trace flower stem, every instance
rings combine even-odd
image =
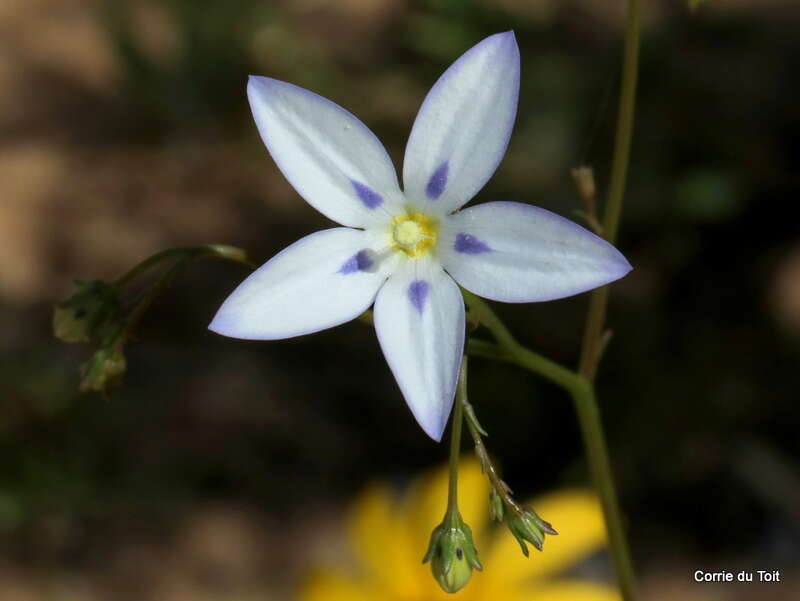
[[[457,398],[454,404],[453,416],[451,424],[451,438],[449,464],[448,514],[454,513],[458,513],[458,501],[457,503],[459,459],[462,433],[463,411],[463,407],[459,399],[466,398],[467,382],[467,358],[463,357],[458,379]]]
[[[506,348],[515,347],[519,346],[510,331],[484,300],[474,294],[462,288],[462,294],[470,312],[478,322],[488,328],[499,343]]]
[[[195,246],[171,248],[157,253],[140,262],[114,281],[115,286],[124,287],[134,279],[156,265],[164,261],[176,259],[192,259],[210,257],[235,261],[253,268],[257,266],[249,260],[245,250],[232,246],[220,244],[208,244]]]
[[[152,303],[163,291],[170,283],[189,259],[187,258],[180,258],[165,272],[161,274],[158,280],[147,289],[136,303],[135,307],[127,317],[124,327],[115,332],[112,343],[120,345],[124,345],[139,322]]]
[[[609,544],[622,597],[626,601],[633,601],[636,597],[636,581],[627,541],[622,524],[622,516],[617,496],[601,419],[593,385],[584,379],[583,384],[571,391],[594,484],[602,504],[609,540]]]
[[[502,499],[506,506],[518,515],[522,515],[524,511],[514,499],[509,486],[503,481],[486,448],[481,435],[487,435],[479,426],[474,410],[469,402],[466,390],[459,389],[456,402],[468,416],[466,421],[469,433],[473,441],[476,455],[480,463],[482,471],[486,474],[491,486]],[[465,372],[467,361],[465,356],[462,366],[462,373]]]
[[[638,70],[640,27],[640,0],[628,0],[627,19],[622,70],[622,77],[614,149],[613,153],[608,196],[603,219],[603,234],[606,240],[612,243],[616,240],[621,216],[630,152],[634,121]],[[602,352],[601,345],[608,301],[609,289],[607,285],[592,292],[588,315],[584,333],[578,371],[589,380],[594,379]]]
[[[625,601],[634,601],[636,585],[629,549],[622,525],[621,511],[618,502],[606,444],[592,381],[577,373],[528,349],[514,340],[506,327],[487,303],[475,296],[465,292],[464,297],[471,310],[480,318],[482,324],[490,330],[498,343],[470,339],[467,348],[468,354],[514,363],[557,384],[569,392],[574,402],[588,459],[589,468],[596,491],[600,498],[608,533],[610,548],[622,596]]]
[[[571,390],[594,482],[602,502],[614,564],[622,596],[625,601],[633,601],[636,597],[636,583],[628,546],[624,532],[597,400],[592,383],[596,375],[606,337],[604,332],[610,287],[605,286],[592,293],[582,344],[578,372],[587,385]],[[608,198],[603,221],[603,235],[611,243],[615,242],[621,217],[634,121],[638,68],[640,28],[640,0],[628,0],[623,68],[614,151],[610,177]]]
[[[582,379],[579,375],[565,367],[519,344],[511,346],[499,344],[477,339],[470,339],[467,346],[468,355],[515,363],[536,374],[542,376],[570,392]]]

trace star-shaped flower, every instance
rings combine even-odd
[[[208,327],[219,334],[244,339],[281,339],[323,330],[354,319],[374,303],[374,325],[384,355],[415,418],[430,437],[439,441],[452,407],[465,334],[464,302],[458,285],[482,297],[503,302],[547,301],[577,294],[618,279],[632,268],[613,246],[575,223],[542,209],[516,202],[492,202],[458,211],[479,192],[497,168],[506,150],[517,111],[519,84],[519,51],[512,31],[488,37],[461,56],[434,84],[418,113],[406,147],[401,191],[391,159],[378,139],[359,119],[338,105],[303,88],[269,78],[251,76],[247,94],[260,135],[280,170],[302,197],[323,214],[344,226],[325,230],[301,238],[254,272],[228,297]]]

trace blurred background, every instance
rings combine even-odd
[[[224,339],[205,330],[217,307],[248,271],[235,263],[197,262],[180,275],[147,314],[127,352],[129,373],[110,398],[77,392],[79,364],[91,354],[88,346],[59,344],[51,335],[51,309],[71,292],[73,279],[112,279],[148,255],[167,247],[212,242],[242,245],[261,262],[297,238],[328,225],[283,179],[258,138],[244,94],[247,74],[270,75],[311,89],[352,110],[380,136],[399,167],[410,126],[426,91],[451,61],[488,34],[514,28],[522,53],[522,85],[518,120],[505,161],[475,201],[504,199],[533,203],[568,216],[580,205],[568,172],[580,163],[593,164],[604,191],[613,133],[625,2],[602,0],[488,0],[456,1],[322,0],[197,2],[189,0],[5,0],[0,3],[0,600],[96,600],[291,599],[304,572],[341,547],[341,518],[357,492],[375,478],[403,484],[447,455],[414,424],[369,327],[356,323],[290,341],[247,342]],[[620,246],[636,270],[614,287],[610,320],[615,334],[600,373],[599,393],[635,560],[647,599],[800,599],[800,408],[800,230],[797,219],[800,119],[800,7],[792,0],[710,0],[693,13],[682,0],[647,0],[645,6],[639,105]],[[564,392],[513,367],[474,359],[471,365],[471,397],[508,481],[522,498],[588,480],[576,420]],[[576,361],[587,300],[587,295],[552,303],[497,307],[522,341],[569,365]],[[779,584],[695,584],[695,570],[782,570]]]

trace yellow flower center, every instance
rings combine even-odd
[[[395,217],[392,221],[391,237],[393,246],[406,253],[409,257],[418,258],[425,255],[436,244],[438,232],[438,225],[434,219],[422,213],[411,212],[405,215]]]

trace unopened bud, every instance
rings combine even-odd
[[[470,579],[473,569],[482,570],[482,566],[479,562],[469,526],[464,523],[457,511],[447,514],[442,524],[436,527],[432,533],[428,550],[423,560],[423,564],[430,561],[432,574],[442,589],[448,593],[455,593],[466,585]]]
[[[116,288],[112,285],[101,281],[79,282],[75,282],[79,289],[70,298],[58,305],[53,314],[53,325],[54,335],[61,340],[68,343],[85,342],[97,336],[100,331],[118,310],[119,304]]]
[[[545,534],[557,535],[557,533],[549,523],[541,519],[535,512],[528,510],[523,510],[521,513],[510,511],[506,513],[506,525],[517,540],[520,545],[523,554],[528,558],[529,552],[525,542],[533,544],[540,551],[542,550]]]
[[[588,166],[580,166],[571,170],[571,173],[580,196],[586,203],[593,203],[596,193],[596,186],[592,167]]]
[[[109,386],[117,382],[126,371],[126,360],[122,351],[115,348],[101,348],[81,367],[82,379],[80,386],[81,391],[91,391],[106,392]]]
[[[496,521],[501,522],[503,521],[505,507],[503,500],[493,487],[491,488],[489,499],[489,509],[491,518]]]

